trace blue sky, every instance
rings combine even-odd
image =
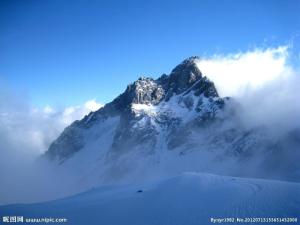
[[[194,55],[208,55],[218,53],[226,54],[232,52],[245,51],[256,46],[268,47],[286,44],[300,33],[300,1],[290,0],[281,1],[277,0],[225,1],[190,1],[186,0],[178,1],[143,1],[139,0],[125,1],[81,1],[61,0],[29,1],[0,0],[0,80],[15,90],[26,93],[33,105],[39,106],[52,105],[69,105],[80,104],[90,99],[96,98],[98,102],[107,103],[123,91],[128,83],[132,82],[142,75],[157,77],[163,73],[169,73],[172,68],[185,58]]]

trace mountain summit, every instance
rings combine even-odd
[[[169,76],[164,74],[156,80],[146,77],[142,77],[138,79],[138,80],[127,86],[125,92],[118,97],[111,103],[106,105],[110,107],[113,105],[115,109],[122,110],[129,106],[133,103],[146,104],[152,104],[156,105],[163,101],[168,101],[173,95],[177,95],[182,93],[186,91],[196,90],[198,95],[203,94],[207,97],[211,96],[214,97],[218,97],[218,94],[214,85],[214,84],[205,77],[203,77],[201,72],[197,66],[196,61],[197,57],[190,57],[174,68]]]

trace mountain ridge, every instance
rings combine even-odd
[[[75,152],[79,151],[83,147],[82,143],[75,141],[81,138],[77,131],[76,133],[77,127],[87,127],[98,118],[104,118],[121,115],[123,123],[125,123],[133,112],[132,107],[133,104],[159,105],[162,101],[168,102],[174,95],[177,96],[181,94],[186,97],[191,91],[196,96],[202,95],[206,98],[212,99],[210,101],[215,101],[219,108],[223,107],[224,103],[224,100],[220,98],[214,85],[207,77],[203,76],[196,64],[197,57],[193,56],[185,60],[173,69],[169,75],[164,74],[156,80],[148,77],[142,77],[127,86],[126,90],[111,102],[107,104],[102,108],[95,112],[93,112],[86,116],[81,121],[76,121],[68,127],[67,127],[59,138],[51,144],[46,154],[47,157],[54,158],[53,155],[61,157],[62,159],[70,156]],[[182,100],[186,107],[190,107],[193,103],[191,98],[187,97]],[[70,149],[61,154],[57,149],[58,144],[63,149]],[[198,108],[199,112],[202,109]]]

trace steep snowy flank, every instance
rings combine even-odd
[[[264,224],[263,219],[274,218],[294,218],[299,216],[300,206],[300,184],[294,183],[229,177],[206,174],[186,173],[179,176],[159,181],[138,185],[114,186],[106,186],[96,189],[71,197],[60,200],[35,204],[10,205],[0,207],[1,215],[23,215],[24,219],[29,218],[60,217],[68,219],[68,224],[91,224],[136,225],[147,225],[151,224],[162,225],[199,225],[212,224],[211,219],[215,219],[232,218],[236,223],[237,218],[241,219],[252,218],[261,219],[255,224]]]
[[[149,78],[140,78],[126,88],[125,92],[96,112],[90,114],[80,121],[75,121],[71,126],[67,127],[58,139],[53,142],[46,153],[46,157],[53,160],[57,160],[62,163],[86,147],[88,143],[86,137],[89,132],[93,133],[98,132],[100,136],[101,127],[106,120],[115,117],[120,117],[120,121],[113,136],[113,142],[111,146],[111,152],[126,152],[128,149],[141,144],[152,152],[155,152],[155,146],[158,137],[163,131],[169,133],[182,126],[191,123],[195,120],[202,121],[211,121],[220,114],[226,100],[219,97],[213,83],[205,77],[203,77],[195,62],[196,57],[192,57],[184,61],[173,70],[169,76],[163,75],[156,80]],[[99,145],[98,147],[100,152],[103,147]],[[89,142],[96,141],[90,138]]]

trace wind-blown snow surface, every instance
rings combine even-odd
[[[199,173],[185,173],[175,177],[140,185],[112,186],[103,186],[75,196],[59,200],[44,203],[11,205],[0,207],[1,215],[21,215],[25,217],[37,218],[44,217],[62,217],[68,219],[69,224],[77,224],[144,225],[173,225],[212,224],[210,219],[215,218],[234,217],[232,218],[260,217],[264,218],[269,217],[275,218],[290,217],[295,217],[299,216],[300,208],[300,184],[295,183],[255,179],[239,178],[230,177]]]

